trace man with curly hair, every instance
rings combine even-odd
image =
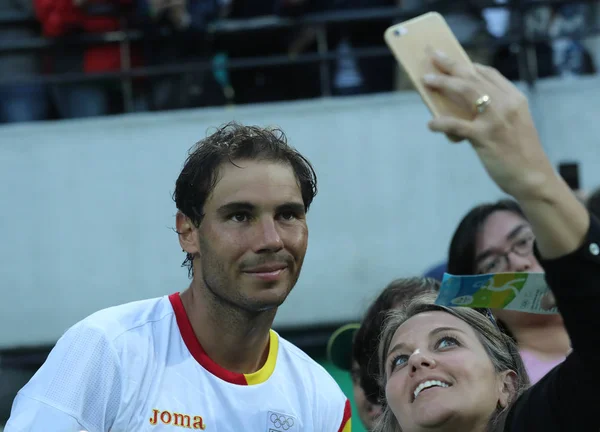
[[[278,307],[284,302],[299,277],[308,244],[306,214],[317,191],[315,174],[310,163],[286,142],[285,135],[279,130],[228,124],[198,143],[192,150],[176,182],[174,198],[177,207],[176,224],[179,243],[186,256],[184,263],[192,280],[190,286],[182,292],[102,310],[74,325],[63,335],[40,370],[17,395],[6,431],[55,431],[124,432],[168,429],[167,425],[211,431],[350,432],[350,404],[332,377],[319,365],[271,329]]]

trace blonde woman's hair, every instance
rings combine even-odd
[[[523,391],[529,387],[529,378],[515,342],[508,336],[500,330],[494,321],[478,311],[474,309],[462,307],[450,308],[434,304],[436,295],[428,293],[416,297],[399,309],[391,310],[388,315],[382,332],[379,345],[378,356],[381,374],[381,387],[385,389],[387,379],[386,374],[385,362],[392,339],[398,328],[409,319],[421,313],[433,311],[440,311],[448,313],[462,320],[472,328],[482,344],[492,363],[495,371],[499,373],[509,370],[515,372],[517,377],[516,388],[509,402],[509,406]],[[378,422],[374,432],[402,432],[398,421],[385,401],[383,401],[384,411]],[[491,432],[501,432],[504,428],[504,423],[507,410],[499,407],[491,414],[487,430]]]

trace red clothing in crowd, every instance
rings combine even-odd
[[[33,0],[37,17],[41,24],[44,35],[50,37],[61,37],[72,31],[82,31],[88,33],[101,33],[120,30],[121,26],[118,17],[96,16],[87,14],[84,7],[79,7],[75,5],[73,0]],[[84,72],[104,72],[117,70],[121,69],[121,57],[119,45],[113,44],[86,47],[84,55]],[[131,3],[131,0],[87,0],[87,3],[105,4],[109,3],[126,5]]]

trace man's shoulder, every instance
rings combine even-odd
[[[307,400],[308,405],[312,407],[314,417],[322,430],[349,430],[349,419],[351,415],[351,411],[348,399],[343,392],[338,384],[325,368],[287,340],[280,338],[280,352],[284,366],[285,373],[291,375],[286,378],[295,389],[302,388],[302,394]]]
[[[174,312],[167,296],[136,301],[102,309],[92,314],[75,324],[72,328],[85,328],[99,333],[110,342],[114,343],[123,336],[134,333],[141,333],[152,330],[157,326],[151,325],[173,316]]]
[[[319,393],[326,397],[332,395],[339,395],[340,398],[345,398],[339,386],[333,377],[329,374],[325,368],[300,349],[290,342],[279,336],[282,357],[281,360],[288,363],[291,368],[296,372],[305,383],[311,383],[318,387]]]

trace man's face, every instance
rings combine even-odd
[[[249,312],[258,312],[278,307],[286,298],[298,279],[307,248],[308,234],[304,205],[299,184],[290,165],[281,162],[246,160],[237,160],[234,164],[227,162],[220,167],[217,183],[204,206],[204,217],[196,233],[193,244],[186,251],[195,254],[194,266],[195,278],[202,278],[204,284],[217,298]]]

